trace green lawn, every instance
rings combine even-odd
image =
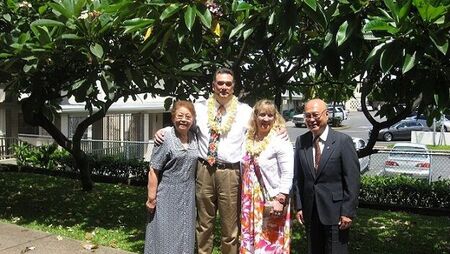
[[[145,187],[133,187],[121,185],[105,184],[96,184],[94,192],[88,193],[81,191],[78,181],[67,179],[32,174],[0,172],[0,220],[81,240],[89,240],[97,244],[105,245],[135,252],[142,252],[144,241],[144,232],[146,218],[144,204],[146,193]],[[450,217],[438,217],[424,216],[399,212],[390,212],[366,209],[359,209],[359,214],[351,234],[351,253],[389,253],[393,254],[426,253],[450,253]],[[293,253],[306,253],[303,229],[298,223],[294,223],[292,245]],[[220,253],[217,247],[220,239],[215,238],[215,253]]]

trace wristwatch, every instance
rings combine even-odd
[[[285,205],[286,201],[286,195],[284,194],[280,193],[275,197],[278,202],[283,205]]]

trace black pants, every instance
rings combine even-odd
[[[323,225],[320,220],[318,215],[316,206],[314,205],[312,214],[311,223],[306,225],[306,229],[308,242],[308,254],[347,254],[348,252],[349,229],[343,230],[339,230],[339,225]]]

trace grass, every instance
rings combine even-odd
[[[144,234],[146,218],[144,204],[146,193],[145,187],[137,187],[108,184],[96,184],[94,191],[89,193],[84,192],[80,189],[78,181],[67,179],[32,174],[0,172],[0,220],[59,235],[135,252],[142,253],[144,242]],[[371,254],[392,253],[390,254],[418,253],[437,254],[450,253],[450,218],[425,216],[398,212],[383,211],[367,209],[359,209],[357,218],[351,233],[351,253]],[[303,229],[298,223],[294,223],[292,241],[292,253],[306,253],[306,243]],[[216,236],[214,253],[220,253],[218,246],[221,241]]]

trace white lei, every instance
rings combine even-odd
[[[215,107],[215,100],[214,96],[211,95],[207,101],[207,105],[208,107],[207,111],[208,117],[208,127],[212,130],[216,132],[216,133],[223,134],[227,133],[231,128],[231,126],[234,121],[236,114],[238,101],[236,96],[233,95],[229,109],[226,118],[222,121],[220,125],[218,123],[215,119],[217,113]]]

